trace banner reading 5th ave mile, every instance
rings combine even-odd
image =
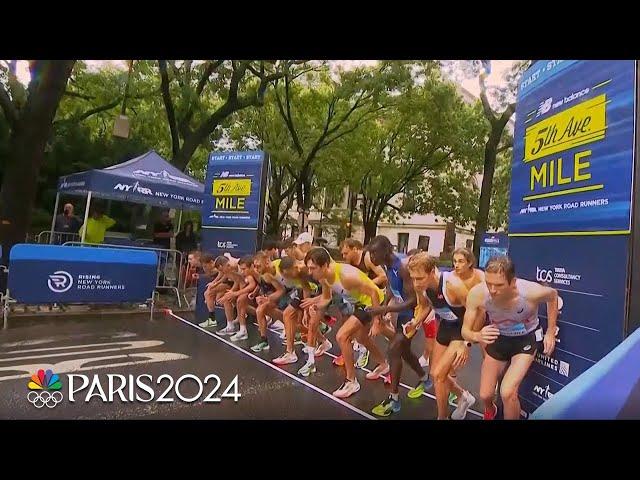
[[[202,251],[217,256],[228,252],[235,257],[241,257],[255,252],[258,246],[258,238],[263,228],[266,191],[269,166],[268,157],[263,151],[243,151],[239,152],[211,152],[208,162],[203,205],[201,213],[202,219]],[[196,313],[198,319],[206,318],[207,314],[201,296],[206,278],[199,282]]]
[[[634,158],[635,106],[635,61],[597,61],[545,60],[537,62],[525,72],[519,87],[514,138],[509,231],[511,256],[516,264],[516,276],[555,287],[559,292],[560,308],[556,349],[550,358],[538,352],[535,361],[520,390],[524,417],[608,353],[623,339],[626,308],[627,269],[631,226],[631,199]],[[546,305],[540,309],[541,321],[546,331]]]

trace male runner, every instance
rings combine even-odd
[[[267,337],[267,330],[269,318],[283,319],[283,311],[287,306],[286,290],[279,269],[280,259],[271,261],[265,252],[259,252],[254,258],[254,267],[259,276],[259,281],[260,289],[259,294],[256,298],[256,316],[261,338],[260,342],[251,348],[253,351],[258,352],[269,349],[269,345]]]
[[[388,352],[391,368],[391,392],[388,398],[372,409],[372,413],[381,416],[387,416],[400,410],[399,387],[404,359],[420,378],[419,388],[423,391],[432,386],[428,375],[420,365],[417,358],[411,350],[411,337],[407,337],[403,331],[403,326],[412,320],[414,307],[416,306],[416,295],[411,280],[405,257],[393,253],[393,246],[387,237],[381,235],[374,238],[369,245],[369,252],[373,263],[384,267],[387,278],[387,300],[385,305],[370,310],[371,315],[377,315],[391,313],[397,313],[396,328],[389,345]]]
[[[215,265],[216,258],[209,254],[205,254],[201,256],[201,264],[205,275],[212,277],[212,281],[208,284],[204,294],[205,302],[207,306],[209,314],[209,318],[205,321],[199,324],[200,327],[206,328],[218,326],[215,317],[215,307],[217,302],[232,286],[233,282],[228,280],[227,276],[220,271]]]
[[[438,419],[448,419],[448,408],[449,394],[452,390],[459,400],[457,407],[450,417],[455,420],[463,419],[469,407],[475,403],[475,398],[467,391],[462,389],[451,375],[465,363],[461,361],[462,355],[468,355],[469,344],[463,341],[460,331],[465,310],[464,305],[469,287],[477,284],[482,281],[482,272],[467,268],[464,280],[458,276],[456,272],[440,272],[436,265],[436,260],[425,253],[419,253],[410,259],[409,266],[415,289],[418,294],[419,302],[422,306],[428,302],[435,312],[439,325],[431,361],[432,367],[432,376],[435,382],[436,401],[438,410]],[[459,249],[454,252],[457,263],[461,264],[464,258],[468,266],[473,264],[473,256],[469,250]],[[408,393],[411,398],[418,398],[422,393],[418,388]]]
[[[256,289],[257,285],[254,275],[253,260],[253,256],[245,256],[238,261],[238,269],[242,283],[238,289],[232,289],[226,292],[220,300],[225,306],[225,313],[228,309],[232,312],[235,305],[237,315],[236,317],[240,324],[238,332],[231,335],[230,340],[234,342],[248,339],[248,334],[246,324],[247,310],[249,303],[249,295]]]
[[[486,354],[482,363],[480,389],[480,396],[484,406],[484,419],[493,420],[498,409],[493,400],[498,379],[508,362],[508,367],[501,382],[500,393],[503,402],[505,419],[520,419],[520,404],[518,394],[519,386],[534,360],[537,351],[541,349],[546,356],[552,355],[555,345],[555,337],[558,309],[558,290],[516,277],[514,264],[509,257],[501,256],[490,259],[485,269],[485,281],[472,288],[468,295],[462,335],[468,341],[486,344]],[[544,302],[547,304],[547,330],[545,336],[539,323],[538,312],[539,305]],[[487,314],[490,325],[481,327]]]
[[[325,248],[314,248],[307,253],[305,262],[312,277],[321,284],[322,295],[314,298],[308,298],[302,301],[301,308],[309,309],[310,317],[315,317],[313,321],[318,322],[325,309],[332,301],[332,292],[342,297],[345,301],[347,319],[337,333],[336,337],[345,360],[346,379],[340,388],[332,393],[339,398],[346,398],[360,390],[360,386],[356,378],[351,341],[354,337],[369,350],[380,364],[366,377],[374,379],[388,372],[389,367],[382,353],[369,336],[379,329],[380,317],[373,318],[365,309],[379,306],[385,295],[365,274],[353,266],[334,262]],[[314,361],[313,352],[308,350],[310,363]]]
[[[215,333],[224,336],[228,335],[230,336],[236,334],[236,325],[240,324],[237,314],[234,319],[234,305],[231,298],[228,293],[235,293],[244,288],[244,279],[240,273],[238,266],[239,260],[229,256],[218,256],[215,261],[214,266],[220,271],[223,276],[223,281],[229,288],[222,293],[222,295],[219,294],[215,304],[223,305],[227,322],[226,326]]]

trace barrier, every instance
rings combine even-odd
[[[29,244],[18,244],[13,247],[10,253],[8,283],[6,293],[2,296],[4,328],[8,326],[8,320],[10,304],[18,302],[33,305],[59,303],[101,303],[146,302],[151,304],[151,317],[153,316],[154,292],[158,258],[153,252],[116,249],[89,250],[60,246]]]
[[[93,244],[74,241],[64,243],[63,246],[78,247],[106,248],[122,250],[149,251],[154,252],[157,256],[158,260],[156,274],[156,289],[162,289],[174,291],[177,299],[178,307],[182,307],[181,289],[184,286],[182,265],[184,264],[184,257],[182,253],[176,250],[150,247],[116,245],[112,244]]]
[[[532,413],[530,419],[583,419],[588,420],[635,419],[640,418],[640,356],[640,328],[607,355],[554,395],[549,396],[548,387],[539,386],[540,394],[547,392],[548,400]]]
[[[60,232],[55,231],[53,232],[48,230],[40,232],[35,239],[35,243],[40,244],[48,244],[61,245],[65,243],[65,242],[78,241],[80,240],[80,236],[78,233]]]

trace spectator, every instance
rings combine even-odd
[[[115,225],[116,221],[104,214],[103,206],[95,205],[91,208],[89,217],[87,220],[87,224],[82,226],[79,232],[81,236],[86,227],[86,232],[84,242],[87,243],[100,244],[104,242],[105,234],[106,230]]]
[[[190,220],[185,222],[182,230],[176,236],[176,249],[184,254],[197,250],[197,237],[194,231],[193,226],[193,222]]]
[[[82,223],[78,217],[74,215],[74,207],[70,202],[64,205],[63,213],[57,215],[55,220],[54,231],[59,234],[56,236],[55,243],[63,243],[66,241],[71,241],[75,239],[73,234],[78,234]]]
[[[168,210],[162,210],[161,217],[158,222],[155,223],[153,227],[153,239],[155,244],[162,248],[167,250],[171,249],[171,239],[173,236],[173,225],[170,219]]]

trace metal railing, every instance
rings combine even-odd
[[[58,232],[56,231],[52,232],[48,230],[41,232],[36,236],[35,243],[42,244],[48,244],[61,245],[67,242],[78,241],[80,240],[80,236],[78,233]]]
[[[158,263],[156,275],[156,290],[169,290],[175,292],[177,300],[178,307],[182,308],[182,301],[181,294],[184,290],[185,286],[185,282],[183,278],[185,272],[182,267],[185,262],[183,254],[177,250],[148,247],[131,246],[111,244],[100,244],[84,243],[77,241],[64,242],[63,246],[67,246],[97,248],[107,248],[131,250],[143,250],[152,251],[156,253],[158,257]]]

